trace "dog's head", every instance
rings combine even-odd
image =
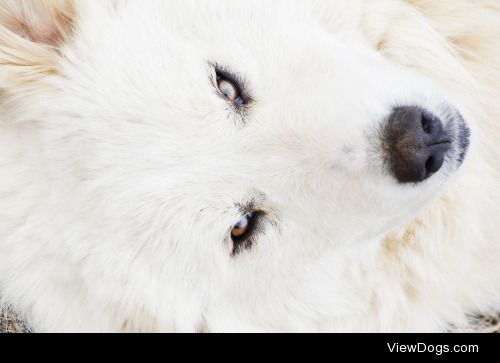
[[[124,288],[137,289],[164,308],[186,318],[184,312],[220,304],[221,299],[238,302],[243,310],[254,311],[258,299],[288,306],[290,298],[301,300],[300,285],[311,277],[321,256],[368,241],[380,241],[390,230],[411,222],[432,201],[436,199],[467,157],[469,129],[461,107],[446,90],[449,73],[462,78],[462,70],[438,37],[425,25],[420,14],[403,2],[383,11],[365,2],[215,1],[84,1],[75,3],[66,1],[1,1],[0,69],[5,118],[36,124],[47,162],[47,171],[57,203],[73,229],[83,231],[71,244],[88,258],[86,273],[109,283],[105,276],[120,273],[141,284],[124,283]]]

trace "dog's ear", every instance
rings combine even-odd
[[[47,74],[54,74],[57,70],[57,61],[64,44],[70,40],[73,34],[75,18],[75,7],[74,0],[0,0],[0,89],[13,88],[20,86],[19,82],[31,83]]]
[[[52,46],[57,46],[63,43],[71,34],[74,17],[74,5],[73,1],[61,0],[0,0],[0,23],[5,29],[16,35],[34,43]]]

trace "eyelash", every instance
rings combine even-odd
[[[235,88],[243,102],[239,105],[232,102],[233,106],[239,109],[247,105],[251,102],[251,97],[249,97],[242,86],[245,83],[243,79],[236,74],[216,64],[212,66],[214,70],[215,77],[212,79],[212,83],[218,93],[222,97],[227,100],[225,96],[221,92],[219,89],[218,82],[222,80],[225,80],[231,83]]]

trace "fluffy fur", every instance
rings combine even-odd
[[[26,317],[35,331],[184,331],[322,331],[343,332],[444,331],[465,326],[471,313],[494,311],[500,302],[500,145],[500,7],[497,1],[415,0],[298,1],[32,0],[0,0],[0,291],[5,300]],[[440,172],[420,185],[400,185],[387,169],[381,132],[393,108],[402,105],[418,105],[435,113],[454,131],[453,115],[460,113],[472,131],[471,146],[463,165],[458,165],[456,149]],[[247,108],[235,109],[218,95],[213,83],[215,64],[240,75],[253,100]],[[244,208],[259,210],[266,214],[250,248],[234,255],[229,232]]]

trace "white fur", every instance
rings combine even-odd
[[[464,2],[460,8],[454,0],[440,1],[259,1],[90,0],[70,1],[33,1],[29,10],[21,8],[27,1],[0,1],[0,294],[26,316],[36,331],[345,331],[442,331],[466,325],[468,314],[494,309],[500,301],[500,243],[498,217],[500,210],[500,105],[500,7],[493,1]],[[421,105],[448,121],[450,106],[460,111],[473,131],[472,147],[463,166],[449,160],[441,172],[419,186],[401,186],[385,168],[378,132],[396,105]],[[217,93],[210,81],[214,62],[242,75],[255,100],[245,116],[237,115]],[[268,221],[251,249],[232,257],[229,230],[240,217],[238,205],[250,201],[268,213]],[[21,18],[29,16],[28,33]]]

